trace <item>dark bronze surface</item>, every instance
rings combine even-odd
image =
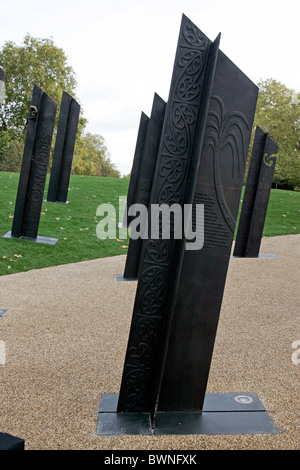
[[[25,448],[25,440],[7,433],[0,432],[0,451],[7,450],[15,451],[20,450],[24,450]]]
[[[18,238],[23,239],[37,243],[47,244],[52,245],[56,244],[58,240],[57,238],[50,237],[37,235],[36,239],[31,237],[21,236]],[[3,238],[16,238],[12,236],[11,231],[9,231],[3,235]]]
[[[136,197],[138,186],[138,181],[140,170],[141,162],[146,136],[147,129],[149,118],[143,111],[141,114],[139,127],[134,156],[131,172],[129,185],[128,189],[126,205],[123,223],[123,227],[127,227],[132,219],[132,217],[128,215],[128,208],[136,202]]]
[[[67,93],[63,92],[61,104],[60,113],[58,124],[52,164],[49,184],[47,197],[47,201],[56,202],[66,202],[67,200],[69,182],[73,158],[80,108],[79,104]]]
[[[275,155],[278,151],[278,147],[262,129],[257,126],[252,150],[249,168],[239,223],[233,255],[239,257],[258,257],[259,253],[270,193],[276,161]]]
[[[212,90],[194,197],[194,204],[204,204],[204,247],[196,251],[185,251],[176,298],[166,359],[158,403],[158,411],[201,411],[203,404],[224,289],[234,232],[255,109],[258,89],[220,50],[219,52]]]
[[[202,412],[157,412],[154,427],[151,422],[150,413],[117,413],[118,394],[106,394],[102,395],[98,414],[97,435],[180,435],[193,434],[214,435],[223,434],[227,435],[256,434],[278,434],[278,431],[256,394],[252,393],[206,393]]]
[[[148,208],[156,165],[158,152],[166,108],[166,102],[159,96],[155,92],[150,119],[148,123],[140,162],[136,186],[135,194],[129,201],[127,207],[129,211],[131,204],[142,204]],[[143,242],[143,238],[136,239],[130,238],[129,243],[128,250],[124,272],[124,278],[129,279],[135,279],[138,275],[142,246]],[[129,216],[130,221],[135,218]]]
[[[4,82],[4,71],[1,67],[0,70],[0,105],[2,101],[3,103],[4,95],[5,97],[4,89],[5,91]]]
[[[139,267],[136,294],[119,395],[105,396],[99,412],[98,434],[124,434],[124,429],[117,420],[138,417],[138,427],[142,416],[150,416],[152,430],[144,423],[143,433],[164,434],[225,434],[274,433],[278,432],[260,403],[250,394],[206,394],[206,390],[228,268],[258,92],[258,88],[219,49],[220,34],[213,43],[183,14],[153,183],[149,204],[167,205],[178,204],[182,209],[185,204],[204,204],[204,245],[198,249],[190,249],[185,239],[175,239],[172,224],[170,239],[154,237],[143,241]],[[134,423],[126,423],[134,433]]]
[[[53,99],[49,96],[38,86],[34,85],[29,115],[22,162],[12,228],[11,237],[25,237],[33,239],[37,238],[40,215],[45,185],[55,119],[57,106]]]
[[[213,74],[219,38],[214,45],[208,39],[188,18],[183,15],[169,94],[151,194],[150,204],[169,204],[178,203],[182,207],[190,198],[193,193],[199,156],[194,153],[196,137],[199,145],[202,140],[209,96],[210,84]],[[180,271],[180,256],[184,249],[184,240],[170,239],[144,240],[142,250],[137,289],[118,405],[118,412],[149,412],[154,415],[161,374],[172,305]],[[199,114],[201,119],[198,125]]]

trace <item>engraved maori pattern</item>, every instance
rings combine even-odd
[[[32,187],[30,188],[29,197],[33,201],[37,203],[41,202],[43,197],[46,174],[47,173],[48,161],[50,153],[52,136],[48,134],[42,134],[41,141],[38,151],[38,154],[34,176],[32,183]]]
[[[204,145],[204,151],[211,147],[213,152],[214,174],[214,181],[216,194],[219,205],[225,221],[232,232],[234,232],[236,220],[231,213],[225,199],[220,168],[220,159],[222,151],[228,146],[230,147],[232,156],[231,169],[231,175],[233,180],[241,177],[241,169],[244,168],[244,163],[247,156],[247,147],[245,143],[245,134],[244,130],[249,130],[249,124],[246,118],[242,113],[237,111],[226,114],[224,104],[221,98],[217,96],[212,96],[210,109],[208,116],[207,130]]]
[[[171,204],[180,202],[181,197],[179,189],[185,176],[187,161],[191,147],[191,142],[194,134],[193,132],[197,121],[199,100],[203,85],[203,77],[208,39],[189,21],[183,31],[182,36],[184,40],[181,46],[179,56],[177,62],[179,76],[172,95],[169,100],[170,106],[165,125],[165,139],[162,141],[160,175],[162,179],[158,200],[159,204],[166,203]]]
[[[119,400],[118,411],[152,411],[154,404],[153,390],[155,393],[155,368],[159,367],[157,361],[160,354],[165,322],[168,311],[168,303],[170,292],[170,279],[173,274],[177,240],[172,239],[172,232],[170,239],[145,240],[141,258],[140,272],[127,351]],[[191,158],[204,81],[205,65],[210,41],[187,18],[183,17],[169,97],[158,155],[157,171],[152,190],[151,204],[183,204],[187,182],[187,173]]]

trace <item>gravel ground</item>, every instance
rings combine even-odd
[[[300,400],[299,393],[300,353],[291,345],[300,338],[299,313],[299,281],[300,235],[263,238],[261,253],[276,254],[278,258],[240,259],[231,257],[207,392],[253,392],[257,394],[280,434],[230,435],[143,436],[97,436],[96,431],[100,398],[102,393],[118,393],[120,385],[136,287],[136,282],[116,282],[115,275],[123,273],[125,256],[100,259],[4,276],[0,277],[1,308],[9,310],[0,320],[0,344],[5,344],[5,364],[0,364],[0,431],[24,438],[26,450],[122,450],[154,449],[159,450],[241,449],[300,449]]]

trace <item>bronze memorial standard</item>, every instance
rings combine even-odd
[[[144,204],[148,209],[156,165],[158,152],[165,113],[166,103],[155,93],[153,101],[152,109],[150,118],[147,123],[147,128],[144,139],[135,187],[133,190],[132,180],[129,186],[129,199],[127,196],[127,202],[126,213],[133,204]],[[130,238],[124,272],[124,279],[136,279],[138,275],[143,238],[134,239]],[[128,214],[127,217],[127,224],[135,218]],[[143,114],[142,117],[141,126],[145,126],[145,119]],[[133,167],[133,175],[135,175],[136,168]],[[137,149],[142,148],[137,145]],[[136,162],[134,162],[136,167]]]
[[[68,189],[72,165],[80,109],[79,105],[68,93],[63,92],[62,98],[56,138],[50,177],[47,197],[47,201],[52,202],[58,202],[67,203]]]
[[[11,231],[3,236],[7,238],[22,238],[50,244],[55,244],[57,239],[38,235],[38,230],[47,172],[57,107],[57,103],[38,86],[34,84],[29,114],[21,168],[14,213],[14,217]]]
[[[276,161],[275,155],[278,151],[278,147],[268,135],[257,126],[252,151],[247,180],[239,223],[233,255],[237,257],[258,257],[259,253],[268,204],[272,182]]]
[[[183,208],[185,204],[204,204],[204,244],[198,249],[187,249],[187,239],[175,237],[172,229],[170,238],[150,238],[143,240],[139,267],[137,288],[120,389],[118,394],[102,394],[97,429],[98,435],[131,434],[230,434],[277,433],[276,429],[257,396],[252,393],[206,393],[206,389],[233,238],[258,91],[257,87],[219,50],[220,34],[213,43],[183,14],[168,100],[166,107],[149,204],[176,204]]]

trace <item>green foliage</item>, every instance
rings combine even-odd
[[[18,140],[11,137],[10,132],[0,132],[0,171],[19,171],[21,167],[22,156],[23,152],[23,143]]]
[[[270,136],[278,146],[279,148],[273,181],[279,184],[285,184],[292,188],[300,188],[300,95],[295,92],[276,80],[268,79],[259,83],[259,93],[254,123],[255,127],[257,124],[264,132],[268,132]]]
[[[76,83],[75,74],[71,66],[67,63],[67,58],[63,50],[55,45],[52,38],[44,39],[36,39],[27,34],[21,46],[17,46],[14,42],[7,41],[0,51],[0,65],[4,70],[5,74],[6,94],[5,100],[0,109],[0,171],[18,171],[21,166],[26,125],[33,88],[35,83],[39,86],[55,100],[58,105],[56,119],[56,126],[58,121],[61,101],[63,91],[67,92],[76,99],[75,94]],[[102,136],[84,132],[88,120],[83,117],[82,108],[81,110],[78,126],[74,156],[73,174],[103,176],[120,177],[120,173],[111,162],[106,145]],[[49,162],[49,169],[51,166],[57,127],[55,127],[52,143],[52,150]]]
[[[73,173],[83,175],[91,175],[109,177],[120,177],[120,173],[111,162],[104,138],[100,135],[96,134],[87,133],[77,140],[73,164]]]
[[[25,125],[31,100],[32,90],[35,83],[39,86],[55,100],[59,107],[63,91],[69,92],[73,96],[76,85],[75,74],[72,68],[68,65],[66,56],[63,50],[55,45],[52,39],[36,39],[27,34],[21,46],[17,46],[14,42],[10,41],[6,42],[0,52],[0,66],[4,69],[5,73],[6,96],[4,105],[2,105],[0,116],[3,130],[10,130],[10,133],[16,138],[24,138]]]
[[[64,90],[74,95],[76,83],[74,71],[67,63],[67,59],[63,50],[55,45],[52,39],[36,39],[27,34],[20,46],[11,41],[7,41],[0,51],[0,65],[5,71],[5,100],[0,109],[0,169],[6,171],[18,171],[21,165],[27,120],[33,87],[35,83],[51,96],[58,103],[58,110],[56,118],[56,124],[58,120],[61,98]],[[82,119],[83,126],[86,120]],[[54,135],[53,144],[55,139]]]

